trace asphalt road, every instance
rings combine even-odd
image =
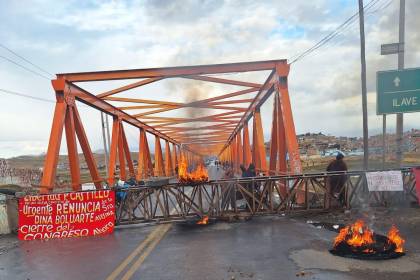
[[[173,224],[119,228],[111,235],[96,237],[40,241],[18,241],[14,236],[0,237],[0,279],[109,279],[135,279],[150,280],[165,279],[169,280],[180,279],[190,280],[203,279],[215,280],[228,279],[388,279],[419,279],[420,265],[420,245],[411,242],[407,255],[397,260],[379,261],[361,261],[332,256],[328,251],[335,233],[322,228],[317,228],[301,220],[296,220],[286,217],[259,217],[246,222],[232,223],[219,222],[211,225],[194,228]]]
[[[419,251],[413,250],[402,259],[376,262],[357,261],[333,256],[327,252],[335,233],[322,229],[318,229],[308,224],[283,217],[270,218],[266,217],[240,223],[226,223],[220,222],[213,225],[192,229],[176,225],[147,226],[116,229],[113,235],[88,238],[22,242],[9,237],[0,239],[2,246],[9,244],[9,248],[0,253],[0,279],[160,279],[298,279],[370,279],[417,279],[420,268]],[[303,276],[295,276],[303,270]]]

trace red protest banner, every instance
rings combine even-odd
[[[412,169],[415,176],[416,184],[416,192],[419,205],[420,205],[420,168],[414,168]]]
[[[82,192],[61,193],[44,195],[28,196],[19,199],[19,221],[18,238],[22,240],[80,237],[112,233],[114,228],[115,218],[115,195],[114,191],[106,190],[100,190],[96,191]]]

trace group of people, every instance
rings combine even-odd
[[[230,201],[230,205],[231,209],[234,209],[236,205],[236,201],[241,199],[245,199],[247,198],[243,196],[240,191],[235,191],[234,188],[229,188],[229,190],[225,193],[224,198],[222,204],[224,205]],[[255,166],[253,163],[250,163],[247,169],[243,164],[240,165],[241,175],[242,178],[248,178],[255,177],[257,176]],[[234,171],[232,166],[228,165],[226,165],[223,179],[230,179],[234,178]],[[252,193],[256,191],[257,189],[257,185],[245,184],[244,186],[248,191]]]
[[[242,178],[246,178],[255,177],[257,176],[255,166],[253,163],[250,163],[247,169],[243,164],[240,165],[241,175]],[[223,178],[224,179],[229,179],[234,178],[234,171],[232,166],[229,166],[225,168],[224,167],[225,171]]]
[[[242,178],[244,178],[255,177],[256,175],[255,165],[252,163],[250,163],[248,168],[246,169],[244,165],[241,164],[240,167],[242,174]]]
[[[345,196],[344,187],[347,179],[347,175],[343,174],[339,174],[334,176],[330,176],[328,179],[328,185],[330,198],[336,199],[341,205],[345,205]],[[334,160],[329,163],[325,171],[332,172],[344,172],[348,170],[347,164],[345,163],[343,154],[339,152]],[[249,178],[257,176],[255,166],[252,162],[247,169],[244,165],[240,164],[241,176],[243,178]],[[232,209],[235,204],[237,199],[241,199],[242,197],[240,193],[234,193],[230,190],[226,195],[225,199],[230,201]],[[225,170],[223,179],[230,179],[234,178],[234,172],[233,167],[229,165]],[[253,192],[257,191],[258,186],[249,186],[247,183],[246,187],[248,191]]]
[[[337,200],[343,205],[345,204],[345,199],[344,186],[348,177],[344,174],[339,174],[334,176],[329,176],[328,181],[329,193],[331,198],[335,198]],[[348,170],[346,163],[344,161],[344,156],[342,153],[338,153],[335,160],[331,161],[327,166],[326,171],[331,172],[342,172]],[[256,170],[254,163],[250,163],[247,169],[242,163],[239,167],[241,171],[241,178],[250,178],[258,176]],[[215,166],[222,165],[224,170],[225,170],[224,174],[223,179],[231,179],[235,177],[234,170],[232,165],[228,163],[216,161]],[[233,208],[237,200],[242,198],[242,195],[239,193],[234,193],[230,191],[225,194],[225,200],[230,200],[231,206]],[[257,184],[246,184],[244,185],[247,190],[252,193],[258,192],[259,185]],[[117,198],[122,199],[126,196],[124,192],[120,192]],[[125,182],[127,183],[118,187],[122,188],[127,187],[133,183],[131,182]],[[178,165],[175,168],[176,173],[178,173]]]
[[[219,170],[219,167],[222,167],[223,170],[228,170],[233,168],[232,163],[231,163],[227,161],[220,161],[216,160],[215,163],[216,168],[217,166],[217,170]]]

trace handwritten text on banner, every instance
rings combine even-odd
[[[18,237],[22,240],[79,237],[106,234],[113,232],[115,219],[115,192],[108,190],[101,190],[97,191],[61,193],[45,195],[27,196],[19,199],[19,224]]]
[[[369,191],[403,191],[403,183],[401,171],[383,171],[379,172],[367,172],[366,175],[367,182]]]

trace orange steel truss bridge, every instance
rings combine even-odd
[[[139,180],[154,176],[172,176],[181,156],[191,164],[208,155],[218,156],[221,161],[229,162],[238,171],[240,164],[248,165],[254,162],[256,169],[266,175],[283,174],[297,174],[302,172],[300,159],[288,89],[288,77],[290,66],[285,59],[266,61],[175,67],[58,74],[52,83],[56,96],[56,103],[53,121],[41,184],[41,193],[48,193],[54,188],[61,141],[64,128],[66,139],[69,164],[73,191],[81,189],[81,178],[77,139],[84,155],[93,183],[98,188],[105,182],[112,186],[117,177],[124,180],[130,177]],[[76,100],[112,116],[113,120],[109,159],[108,178],[101,178],[76,104]],[[194,96],[192,101],[180,102],[181,97],[168,96],[165,100],[153,100],[154,94],[145,94],[143,90],[149,85],[176,78],[218,84],[224,86],[234,86],[236,90],[215,96],[197,99],[201,96]],[[273,101],[270,148],[267,162],[260,108],[273,93]],[[139,151],[136,167],[133,163],[123,123],[137,127]],[[230,78],[236,74],[249,73],[269,73],[262,84],[243,79]],[[201,115],[182,117],[166,114],[189,108],[199,109]],[[84,85],[89,82],[102,83],[108,86],[106,91],[93,94]],[[146,134],[155,136],[154,164]],[[126,83],[121,86],[109,87],[109,83],[118,80]],[[252,118],[252,135],[250,135],[249,128]]]

